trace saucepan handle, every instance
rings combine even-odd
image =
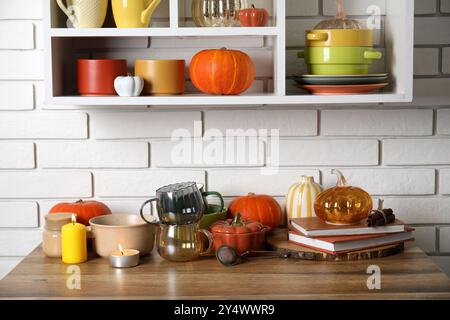
[[[327,41],[328,39],[328,34],[326,33],[307,33],[307,37],[306,35],[307,40],[312,41]]]
[[[156,202],[156,206],[159,211],[160,204],[159,206],[159,199],[155,198],[153,198],[144,202],[141,206],[140,211],[140,215],[141,217],[146,223],[151,224],[155,224],[155,222],[151,222],[146,219],[143,211],[145,207],[147,204],[151,204],[152,202]],[[153,217],[153,210],[151,210],[151,214]]]
[[[365,51],[364,54],[364,59],[378,60],[382,58],[382,52],[378,51]]]

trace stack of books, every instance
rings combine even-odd
[[[377,227],[368,227],[366,221],[353,225],[335,225],[329,224],[316,217],[309,218],[298,218],[290,220],[289,242],[318,251],[333,254],[338,254],[364,250],[402,243],[409,241],[414,240],[413,233],[414,229],[409,227],[400,220],[396,219],[395,222],[388,225]]]

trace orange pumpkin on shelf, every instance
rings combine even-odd
[[[214,49],[204,50],[196,54],[192,59],[189,67],[191,80],[196,88],[201,91],[208,94],[223,95],[237,95],[246,91],[253,83],[255,75],[255,70],[254,65],[250,57],[243,51],[223,49]]]
[[[282,221],[282,209],[276,200],[272,197],[268,195],[258,195],[250,192],[247,196],[243,196],[236,198],[230,203],[228,211],[230,217],[233,217],[240,213],[243,219],[257,221],[264,225],[269,226],[272,230],[278,227]]]
[[[253,5],[252,4],[251,8],[241,9],[239,13],[239,17],[240,25],[243,27],[262,27],[267,26],[269,19],[269,14],[267,10],[263,8],[257,8]]]
[[[73,203],[65,203],[67,202],[57,204],[50,209],[49,214],[62,212],[73,213],[77,215],[77,222],[85,225],[89,225],[89,220],[94,217],[98,216],[111,214],[111,210],[103,203],[95,200],[88,201],[79,200]]]

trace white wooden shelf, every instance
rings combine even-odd
[[[303,31],[286,30],[285,0],[272,0],[273,26],[257,28],[234,27],[230,28],[201,28],[179,26],[182,19],[180,15],[179,0],[168,0],[169,6],[166,13],[168,21],[167,27],[119,29],[110,27],[87,29],[64,28],[65,19],[54,0],[44,0],[45,59],[46,63],[45,88],[45,102],[50,105],[65,106],[130,106],[135,105],[202,106],[241,105],[307,105],[352,104],[401,103],[412,101],[413,81],[413,64],[414,0],[385,0],[383,23],[383,42],[385,71],[391,75],[392,83],[385,90],[375,94],[321,96],[289,92],[291,83],[286,80],[286,32],[297,32],[296,37],[304,37]],[[186,94],[178,96],[144,96],[128,98],[115,96],[95,97],[76,96],[76,59],[80,57],[123,58],[128,59],[130,70],[135,59],[156,59],[168,56],[172,58],[189,60],[195,52],[205,48],[201,46],[209,43],[212,38],[216,45],[228,47],[227,41],[232,41],[242,46],[242,50],[253,54],[256,70],[264,74],[258,76],[259,83],[251,93],[235,96],[215,96],[200,94]],[[114,38],[124,38],[155,37],[177,39],[176,46],[171,52],[167,46],[175,42],[165,39],[150,41],[151,47],[128,48],[122,44],[138,42],[115,41]],[[120,48],[94,45],[103,40],[112,45],[120,44]],[[154,43],[165,43],[163,49],[152,47]],[[247,46],[246,37],[252,37],[253,45]],[[215,37],[224,37],[219,42]],[[82,41],[90,37],[93,41]],[[198,48],[191,43],[200,44]],[[261,46],[256,49],[255,42]],[[191,38],[198,41],[191,42]],[[124,51],[125,57],[121,56]]]
[[[372,94],[331,96],[305,95],[278,96],[274,94],[266,93],[255,95],[246,94],[237,96],[215,96],[199,94],[187,94],[176,96],[151,96],[129,97],[108,96],[96,97],[71,96],[55,97],[53,99],[56,105],[68,105],[72,106],[81,105],[97,106],[106,105],[117,106],[124,105],[128,106],[139,105],[149,105],[172,106],[176,105],[187,106],[249,105],[282,105],[335,104],[360,104],[369,103],[373,104],[382,103],[397,103],[404,102],[406,97],[402,95],[385,93],[381,94]]]
[[[275,27],[241,28],[243,27],[229,28],[199,28],[185,27],[171,28],[131,28],[127,29],[111,28],[73,29],[75,28],[51,28],[50,33],[51,37],[175,37],[173,36],[182,37],[215,36],[277,36],[280,32],[279,28]]]

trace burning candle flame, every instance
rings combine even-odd
[[[121,245],[122,244],[118,244],[119,252],[120,250],[122,257],[124,255],[124,251]]]
[[[75,224],[76,222],[76,214],[72,214],[71,216],[71,220],[72,224]]]

